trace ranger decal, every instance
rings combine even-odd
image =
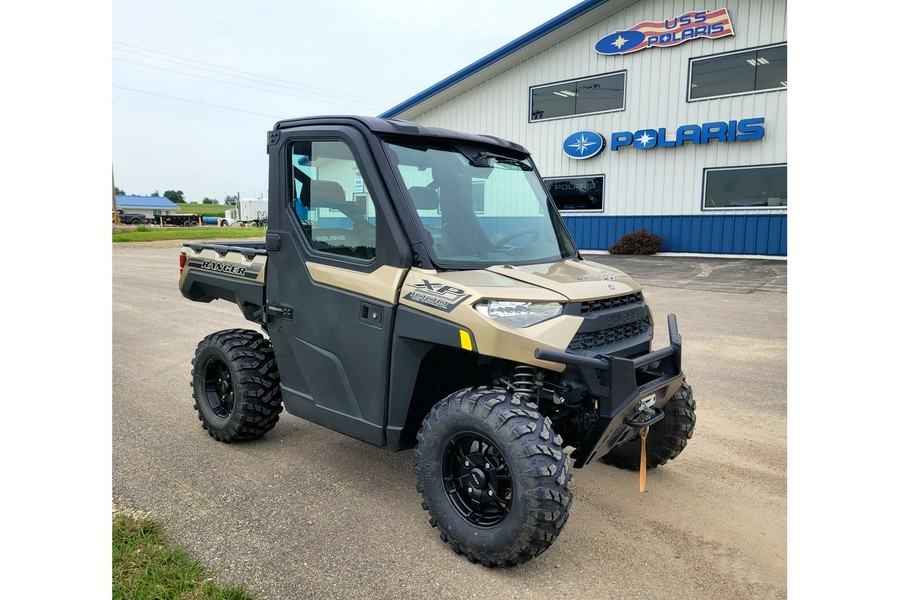
[[[194,259],[189,261],[188,266],[214,272],[233,275],[241,277],[256,279],[259,275],[259,266],[253,265],[249,268],[242,266],[213,260],[203,259]]]

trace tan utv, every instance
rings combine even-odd
[[[413,449],[417,488],[430,520],[453,550],[487,566],[513,566],[542,553],[556,540],[568,518],[573,496],[570,471],[595,459],[627,469],[655,468],[680,455],[695,427],[695,403],[681,369],[681,339],[674,314],[668,316],[669,346],[651,350],[654,322],[640,285],[620,271],[583,259],[566,229],[526,149],[503,139],[420,126],[412,122],[348,116],[304,118],[278,122],[268,134],[269,218],[265,242],[187,243],[180,257],[182,295],[194,301],[230,300],[261,330],[231,329],[210,334],[198,345],[192,364],[193,399],[202,425],[214,439],[227,443],[258,438],[274,427],[282,411],[391,451]]]

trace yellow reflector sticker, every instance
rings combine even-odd
[[[467,350],[472,351],[473,349],[471,338],[468,332],[460,329],[460,343],[462,348]]]

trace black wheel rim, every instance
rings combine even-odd
[[[215,415],[221,418],[227,418],[231,413],[234,406],[234,389],[231,371],[223,361],[217,358],[213,358],[206,365],[204,381],[206,399],[209,406]]]
[[[442,464],[442,476],[444,488],[451,503],[463,518],[473,525],[486,528],[498,525],[508,515],[513,497],[513,485],[509,465],[497,447],[485,437],[471,432],[456,434],[448,443],[445,449]]]

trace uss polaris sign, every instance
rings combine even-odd
[[[617,31],[600,39],[595,45],[595,50],[602,55],[621,55],[653,47],[667,47],[677,45],[694,39],[705,38],[718,38],[735,34],[726,8],[721,8],[713,11],[691,11],[661,22],[643,22],[623,31]]]

